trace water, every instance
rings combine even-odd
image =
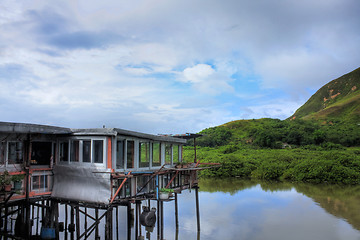
[[[262,182],[236,179],[218,180],[202,179],[199,184],[200,213],[201,231],[197,233],[197,227],[195,201],[195,191],[184,191],[178,195],[178,211],[179,227],[177,232],[175,225],[175,201],[164,202],[164,239],[170,240],[174,239],[185,240],[201,239],[206,240],[232,239],[253,240],[291,239],[295,240],[312,239],[321,240],[344,239],[349,240],[360,239],[360,186],[318,185],[303,183],[299,184],[270,182]],[[142,238],[135,237],[135,231],[133,226],[129,237],[128,235],[126,217],[126,207],[118,207],[119,228],[113,227],[113,239],[157,239],[157,224],[150,232],[143,227],[138,231]],[[156,202],[152,200],[151,207],[157,207]],[[143,201],[142,205],[147,205],[147,201]],[[104,226],[102,222],[100,229]]]
[[[199,237],[196,232],[195,192],[179,194],[179,230],[178,235],[174,234],[175,230],[173,203],[165,204],[166,210],[165,239],[247,239],[251,240],[262,239],[290,239],[294,240],[313,239],[319,240],[344,239],[348,240],[355,239],[360,239],[360,186],[353,186],[301,184],[266,182],[262,182],[234,179],[226,180],[200,180],[200,199],[201,231]]]

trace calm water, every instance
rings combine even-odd
[[[179,225],[178,232],[175,227],[175,205],[174,201],[164,203],[164,235],[167,240],[177,239],[182,240],[200,239],[205,240],[233,239],[252,240],[275,240],[284,239],[301,240],[308,239],[321,240],[344,239],[349,240],[360,239],[360,186],[319,185],[248,181],[236,179],[228,180],[201,180],[199,196],[200,200],[201,230],[199,235],[196,228],[195,191],[185,191],[178,195]],[[120,207],[118,211],[119,219],[118,233],[114,232],[114,239],[128,239],[126,225],[126,207]],[[136,238],[134,228],[131,233],[131,239],[153,239],[157,239],[157,226],[149,231],[141,227],[141,238]],[[156,207],[156,202],[152,202],[150,207]],[[148,202],[143,202],[144,206]]]
[[[344,186],[261,182],[234,179],[230,180],[201,180],[200,185],[200,201],[201,229],[200,236],[196,235],[195,191],[179,194],[179,230],[178,235],[174,234],[175,230],[174,211],[174,203],[165,204],[166,210],[165,235],[166,239],[252,239],[293,239],[314,239],[318,240],[343,239],[349,240],[354,239],[360,239],[360,186]]]

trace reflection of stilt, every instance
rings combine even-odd
[[[179,227],[178,216],[178,202],[177,193],[175,193],[175,217],[176,229],[177,231]]]
[[[165,239],[164,238],[164,216],[163,205],[163,201],[160,201],[160,205],[161,211],[160,209],[161,215],[161,225],[160,223],[161,227],[161,240]]]
[[[127,236],[128,240],[131,240],[131,204],[129,201],[127,204]]]
[[[116,215],[116,239],[118,240],[119,238],[119,226],[118,228],[119,223],[118,218],[119,220],[118,206],[115,207]]]
[[[196,185],[195,189],[196,199],[196,209],[197,225],[197,231],[200,232],[200,220],[199,205],[199,199],[198,192],[198,188]]]
[[[157,200],[157,218],[158,216],[157,225],[157,239],[160,239],[160,200]]]

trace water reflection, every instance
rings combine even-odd
[[[200,184],[201,193],[200,197],[201,201],[202,229],[201,235],[206,239],[330,239],[360,239],[359,226],[360,221],[359,212],[360,194],[357,190],[360,186],[321,185],[250,181],[235,179],[226,180],[202,180]]]
[[[219,180],[201,179],[199,186],[201,232],[197,232],[195,190],[189,191],[187,190],[178,195],[178,227],[176,227],[175,201],[163,202],[163,215],[162,228],[158,228],[159,218],[158,214],[156,225],[152,228],[141,227],[136,218],[137,211],[135,204],[131,204],[132,214],[131,226],[127,227],[127,207],[118,207],[112,216],[118,219],[119,224],[113,227],[113,239],[159,239],[159,231],[163,231],[164,239],[186,240],[199,239],[205,240],[220,239],[240,239],[244,240],[277,239],[314,239],[318,240],[347,239],[345,240],[360,239],[360,186],[319,185],[301,183],[275,182],[263,182],[248,180],[233,179]],[[140,205],[160,209],[156,201],[143,201]]]

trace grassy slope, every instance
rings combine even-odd
[[[290,119],[299,118],[319,120],[334,119],[342,121],[349,121],[353,122],[355,121],[359,122],[360,120],[360,68],[359,68],[339,78],[332,81],[325,85],[316,92],[304,105],[300,107]]]
[[[264,118],[264,119],[243,120],[233,121],[214,128],[205,129],[201,132],[207,136],[197,140],[198,144],[203,144],[198,151],[198,158],[203,162],[218,162],[223,165],[218,169],[208,170],[203,171],[202,176],[219,177],[241,177],[267,179],[320,182],[343,183],[349,184],[360,183],[360,148],[346,148],[336,144],[347,146],[358,146],[359,142],[360,90],[360,68],[331,82],[323,87],[306,102],[294,115],[297,120],[293,121]],[[279,141],[284,143],[301,138],[295,149],[279,149],[261,148],[259,143]],[[192,147],[185,148],[184,157],[185,161],[193,162]],[[320,147],[314,139],[320,136],[324,141]],[[318,125],[318,120],[334,123],[322,126]]]

